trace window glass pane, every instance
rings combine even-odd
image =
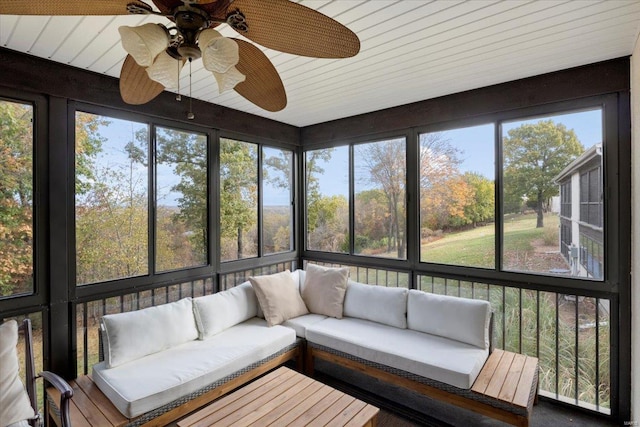
[[[156,131],[156,193],[155,244],[156,272],[203,265],[207,264],[207,249],[208,245],[207,232],[208,207],[207,135],[158,127]]]
[[[349,253],[349,177],[349,152],[347,146],[333,148],[307,151],[305,159],[306,210],[307,230],[307,249],[312,250]]]
[[[490,268],[495,268],[495,142],[495,129],[493,124],[437,132],[420,134],[420,239],[421,243],[420,260],[426,262],[454,265]]]
[[[0,99],[0,260],[0,297],[33,293],[33,106]]]
[[[263,253],[268,254],[289,251],[293,250],[293,209],[292,205],[293,179],[293,151],[267,147],[263,147],[263,180],[262,184],[263,216]]]
[[[257,228],[258,210],[257,193],[258,183],[257,160],[258,146],[254,144],[222,138],[220,142],[220,219],[221,261],[228,261],[257,256],[258,250]]]
[[[355,203],[354,216],[355,238],[354,253],[357,254],[390,258],[406,259],[406,211],[405,206],[406,170],[406,142],[405,137],[391,140],[355,145],[354,150],[354,167]]]
[[[143,124],[81,112],[77,112],[75,135],[75,165],[76,266],[76,280],[78,285],[148,274],[148,127]]]
[[[602,111],[598,109],[502,123],[503,159],[503,190],[504,228],[502,262],[505,270],[603,279],[603,266],[600,261],[604,231],[602,227],[603,208],[601,192],[602,187]],[[582,244],[587,241],[597,242],[597,246]]]

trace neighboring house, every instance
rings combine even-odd
[[[602,143],[597,143],[563,169],[553,180],[560,185],[560,251],[571,267],[571,275],[603,279],[604,256],[603,223],[602,159]]]

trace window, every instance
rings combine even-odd
[[[581,248],[577,233],[578,224],[585,222],[602,226],[602,206],[601,199],[602,177],[599,166],[602,161],[602,109],[589,111],[571,112],[556,115],[502,123],[503,165],[503,216],[502,220],[503,232],[502,265],[505,270],[558,275],[576,275],[585,277],[577,266],[577,253],[571,253],[570,247]],[[590,277],[602,279],[601,268],[598,274],[590,274]],[[602,229],[598,229],[599,237],[602,242]],[[579,219],[572,215],[580,213]]]
[[[230,139],[220,138],[220,221],[221,261],[228,261],[258,256],[258,238],[257,234],[258,212],[258,145]]]
[[[349,253],[349,153],[347,145],[333,148],[307,151],[305,159],[306,212],[307,249],[319,251]]]
[[[580,174],[580,220],[597,227],[602,227],[602,208],[601,171],[600,165],[598,167]]]
[[[159,127],[156,130],[156,180],[155,241],[156,271],[164,271],[199,266],[207,264],[208,228],[208,208],[207,135]]]
[[[263,254],[269,254],[285,252],[293,250],[293,151],[269,147],[263,147],[263,177],[262,188],[263,194],[262,198],[263,210]]]
[[[148,193],[149,165],[148,148],[149,132],[148,125],[77,111],[75,131],[75,165],[76,268],[76,281],[78,285],[143,275],[149,273],[148,244]]]
[[[405,201],[406,185],[406,140],[402,138],[354,145],[354,192],[355,196],[354,217],[354,254],[391,258],[406,259],[406,205]]]
[[[454,129],[438,132],[419,134],[420,175],[420,261],[427,262],[454,265],[489,268],[495,268],[495,128],[493,124]]]
[[[32,294],[34,289],[33,280],[33,243],[34,239],[33,184],[33,106],[0,99],[0,260],[0,298],[21,294]]]

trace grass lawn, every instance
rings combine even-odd
[[[495,252],[495,224],[491,224],[470,230],[445,234],[443,238],[433,242],[421,245],[421,260],[427,262],[455,265],[490,268],[494,268]],[[553,214],[545,215],[545,228],[536,228],[536,213],[524,215],[509,216],[505,218],[504,231],[504,255],[505,267],[515,269],[521,269],[527,259],[536,258],[534,242],[543,238],[546,230],[557,230],[559,220],[557,215]]]

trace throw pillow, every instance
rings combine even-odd
[[[308,313],[307,308],[298,291],[289,270],[283,272],[270,275],[251,277],[249,279],[255,291],[260,306],[263,312],[269,326],[277,325],[291,318],[297,317]]]
[[[11,320],[0,324],[0,422],[0,426],[5,426],[25,420],[33,418],[35,414],[30,402],[22,381],[19,376],[19,364],[17,352],[18,334],[18,326],[16,320]]]
[[[310,312],[336,318],[341,319],[343,315],[343,306],[349,274],[349,268],[330,268],[312,264],[307,264],[306,271],[307,272],[302,297],[306,305]]]

